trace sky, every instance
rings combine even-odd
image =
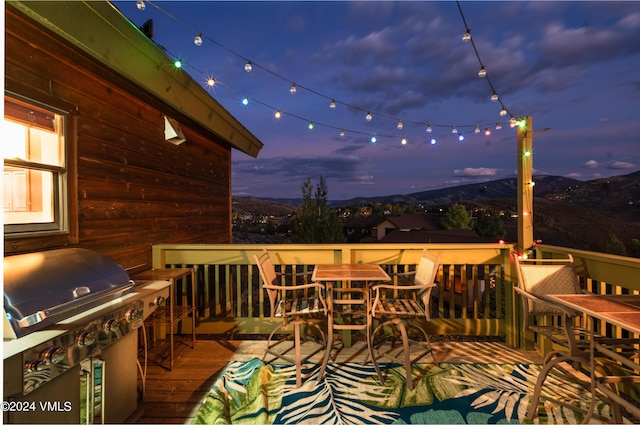
[[[533,117],[533,175],[555,175],[588,180],[640,171],[640,1],[500,1],[435,1],[283,1],[146,1],[142,11],[131,1],[113,3],[137,26],[153,19],[153,40],[172,57],[182,60],[183,68],[264,145],[257,158],[232,150],[232,195],[300,199],[307,178],[315,186],[324,175],[330,200],[412,193],[517,176],[516,131],[510,124],[510,118]],[[473,42],[461,41],[468,28]],[[193,40],[201,32],[202,45],[197,46]],[[248,60],[253,64],[250,73],[244,69]],[[487,77],[477,76],[482,65]],[[499,101],[490,99],[495,90]]]

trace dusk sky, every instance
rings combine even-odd
[[[139,10],[135,1],[113,3],[138,26],[153,18],[154,41],[183,63],[182,71],[190,75],[265,145],[256,159],[233,149],[232,154],[232,195],[300,199],[302,183],[309,177],[315,186],[321,174],[327,179],[330,200],[339,200],[362,196],[405,194],[510,177],[516,174],[516,130],[509,125],[510,117],[532,116],[534,130],[533,153],[534,174],[550,174],[585,180],[631,173],[640,169],[640,2],[580,1],[559,2],[543,1],[461,2],[462,15],[455,1],[373,1],[351,2],[146,1],[144,10]],[[474,43],[461,41],[468,26]],[[486,68],[487,78],[477,77],[481,64]],[[203,44],[195,46],[194,37],[201,32]],[[491,101],[492,85],[500,100]],[[244,71],[247,60],[253,63],[251,72]],[[216,79],[213,88],[207,84],[208,76]],[[499,115],[504,105],[508,115]],[[298,91],[289,93],[294,83]]]

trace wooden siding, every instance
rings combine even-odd
[[[73,245],[95,250],[111,258],[126,268],[135,267],[135,272],[151,268],[151,245],[162,243],[231,243],[231,151],[229,145],[191,122],[130,82],[111,72],[6,4],[5,57],[5,90],[63,110],[71,114],[67,134],[69,140],[71,231],[69,235],[30,237],[5,237],[5,255]],[[164,140],[164,115],[178,119],[187,140],[178,147]]]

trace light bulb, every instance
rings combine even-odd
[[[340,137],[344,137],[345,136],[345,132],[342,128],[340,132]]]
[[[452,127],[452,131],[450,131],[454,134],[458,133],[457,132],[457,129],[455,125]]]
[[[485,135],[488,136],[492,133],[491,132],[487,127],[485,130]]]
[[[465,135],[461,134],[458,136],[458,140],[460,141],[464,141],[464,136]]]
[[[367,112],[366,117],[365,115],[365,119],[368,121],[371,121],[372,120],[372,116],[370,112]]]
[[[276,119],[280,119],[281,117],[281,111],[279,110],[278,109],[275,113],[275,117]]]
[[[210,88],[211,87],[215,86],[216,81],[215,80],[213,77],[210,77],[209,79],[208,77],[207,84]]]
[[[142,10],[141,11],[146,9],[146,5],[144,1],[145,0],[138,0],[136,6],[138,10]]]
[[[180,59],[176,59],[174,62],[174,67],[178,69],[182,68],[182,63]]]
[[[397,129],[403,129],[403,124],[402,120],[399,120],[398,124],[397,125]]]
[[[516,123],[516,119],[513,117],[511,117],[510,120],[510,126],[511,128],[515,127]]]
[[[313,130],[314,126],[315,125],[311,122],[309,122],[308,127],[309,130]]]
[[[252,70],[252,63],[253,62],[249,61],[245,64],[244,69],[247,72],[251,72]]]
[[[497,123],[495,129],[497,130],[501,130],[502,128],[501,124]]]
[[[506,116],[507,114],[506,106],[505,108],[504,105],[500,112],[500,116]]]
[[[406,138],[402,138],[401,143],[402,145],[406,145],[407,144],[407,140]]]
[[[484,66],[482,66],[478,72],[478,77],[482,78],[485,77],[487,72]]]
[[[437,143],[436,139],[434,138],[433,137],[430,141],[431,144],[434,145]]]
[[[248,97],[247,99],[246,97],[242,99],[242,104],[245,106],[247,106],[249,102]]]
[[[331,108],[329,109],[334,109],[336,108],[336,104],[335,100],[332,100],[329,107]]]
[[[202,37],[202,33],[198,33],[194,39],[194,44],[197,46],[201,46],[203,42]]]
[[[474,130],[475,135],[476,134],[480,133],[480,130],[478,125],[477,124]]]
[[[370,140],[372,144],[373,143],[376,143],[377,141],[377,140],[376,136],[372,136]]]
[[[469,42],[471,39],[470,30],[466,30],[468,31],[462,36],[462,41],[465,42]]]
[[[427,133],[431,133],[432,132],[432,128],[429,124],[426,129],[426,130]]]
[[[290,89],[290,93],[293,94],[295,94],[297,91],[296,85],[297,84],[293,83]]]
[[[491,101],[496,102],[497,102],[499,98],[498,97],[497,93],[494,91],[491,97]]]

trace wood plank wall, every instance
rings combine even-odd
[[[5,255],[70,246],[76,246],[96,250],[135,272],[151,268],[151,245],[162,243],[231,243],[231,148],[207,130],[198,127],[156,98],[97,63],[6,4],[5,57],[5,90],[67,111],[70,115],[69,126],[71,233],[41,237],[5,237]],[[164,115],[178,119],[187,140],[178,147],[164,140]]]

